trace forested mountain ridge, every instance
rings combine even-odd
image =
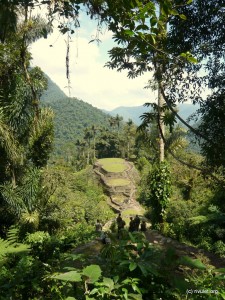
[[[149,112],[150,108],[146,106],[142,105],[141,106],[137,106],[127,107],[121,106],[109,111],[104,110],[104,112],[109,114],[113,116],[119,115],[123,117],[124,121],[128,121],[130,118],[136,125],[140,125],[142,121],[140,117],[143,113]],[[199,107],[199,105],[195,105],[186,103],[183,103],[178,105],[178,110],[179,108],[178,114],[185,120],[193,114]]]
[[[46,92],[42,96],[41,100],[43,104],[51,107],[54,112],[55,116],[54,122],[55,134],[55,153],[60,154],[64,151],[67,143],[75,143],[79,139],[83,137],[85,129],[93,125],[100,126],[104,125],[105,127],[109,126],[109,115],[96,108],[89,104],[77,98],[71,97],[66,96],[60,88],[47,76],[48,82],[48,88]]]
[[[48,86],[47,90],[43,92],[41,99],[44,103],[50,103],[50,104],[56,101],[61,100],[68,97],[57,85],[57,84],[52,81],[50,77],[46,74],[45,73],[45,78],[46,76],[48,82]]]
[[[143,114],[151,110],[151,108],[143,106],[125,107],[119,107],[111,111],[107,111],[99,109],[75,97],[69,97],[45,74],[48,81],[48,89],[42,94],[41,100],[43,104],[51,107],[55,114],[54,123],[54,155],[66,157],[73,155],[76,151],[76,142],[83,139],[85,134],[85,130],[92,127],[93,125],[98,128],[103,128],[101,127],[110,128],[110,118],[120,115],[125,122],[131,119],[136,125],[140,125],[142,121],[140,117]],[[179,105],[179,115],[185,120],[199,108],[196,106],[184,103]],[[192,144],[191,148],[193,148]]]

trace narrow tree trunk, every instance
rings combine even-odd
[[[130,156],[130,143],[128,139],[127,155],[128,160]],[[128,138],[129,140],[129,135]]]
[[[164,99],[161,91],[162,79],[164,68],[164,62],[161,56],[163,54],[157,54],[159,55],[156,66],[157,66],[157,70],[158,92],[158,113],[159,139],[159,160],[160,162],[164,161],[164,142],[163,138],[165,130],[165,126],[163,121],[164,115],[163,106],[164,108],[165,101]],[[166,35],[167,34],[166,25],[166,21],[164,20],[163,19],[162,24],[158,25],[159,33],[162,39],[159,43],[159,48],[163,48],[163,39]],[[162,15],[162,7],[160,3],[159,8],[159,19],[161,19]]]
[[[93,152],[94,162],[96,158],[96,152],[95,147],[96,149],[96,143],[95,136],[94,134],[93,145]]]
[[[164,114],[163,110],[164,102],[165,102],[163,96],[161,92],[160,87],[158,87],[158,115],[159,119],[158,123],[159,127],[159,160],[160,162],[164,161],[164,141],[162,135],[164,136],[165,128],[164,121],[163,123]]]

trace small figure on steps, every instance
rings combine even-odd
[[[111,239],[109,238],[107,233],[106,232],[102,232],[101,237],[100,237],[103,244],[110,244],[111,243]]]
[[[137,214],[134,219],[135,229],[135,231],[138,231],[139,230],[140,220],[139,216]]]
[[[99,234],[102,230],[102,226],[103,227],[100,221],[98,219],[95,225],[95,228],[96,232],[99,232]]]
[[[135,223],[132,216],[131,218],[130,216],[129,230],[129,232],[131,232],[135,231]]]
[[[121,234],[121,230],[124,229],[126,223],[125,222],[122,218],[121,215],[121,213],[120,213],[117,218],[116,221],[117,221],[118,233],[118,238],[120,238]]]
[[[143,232],[145,232],[147,230],[147,226],[145,221],[143,220],[141,223],[141,229],[139,229]]]

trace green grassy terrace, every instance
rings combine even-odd
[[[125,186],[130,184],[130,181],[126,179],[120,178],[116,178],[114,179],[115,178],[107,180],[107,184],[110,186]]]
[[[113,172],[117,173],[122,172],[126,170],[126,166],[123,159],[119,158],[105,158],[103,159],[99,159],[98,161],[101,165],[104,170],[108,172]]]

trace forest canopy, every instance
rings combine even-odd
[[[224,298],[224,268],[214,268],[196,257],[180,256],[176,249],[165,251],[150,243],[145,233],[133,232],[130,225],[137,211],[132,207],[124,208],[138,200],[146,214],[141,216],[151,227],[144,230],[151,235],[153,229],[165,236],[160,240],[173,245],[170,238],[220,255],[216,262],[221,267],[221,260],[225,257],[224,152],[225,137],[224,124],[225,103],[224,90],[224,44],[225,24],[224,1],[182,0],[147,1],[131,0],[98,0],[68,1],[2,0],[0,14],[0,226],[0,298],[5,299],[107,299],[185,299],[208,299],[209,294],[188,296],[189,291],[204,289],[217,292],[210,294],[212,299]],[[84,131],[73,135],[69,118],[62,121],[58,101],[54,101],[56,118],[51,108],[43,104],[48,81],[45,75],[39,67],[31,68],[31,55],[28,47],[41,37],[48,38],[57,20],[61,33],[70,36],[80,27],[79,14],[82,9],[90,18],[98,20],[98,26],[105,23],[118,45],[109,51],[110,59],[106,66],[119,70],[127,70],[129,77],[134,78],[146,72],[155,74],[148,87],[155,87],[158,92],[158,102],[145,104],[151,109],[142,115],[142,123],[137,130],[131,119],[124,123],[121,116],[106,117],[83,102],[57,95],[66,105],[65,111],[74,110],[70,116],[74,119],[85,112],[92,124],[84,124],[84,118],[79,122]],[[125,179],[113,179],[113,183],[123,182],[125,186],[135,184],[130,171],[136,169],[138,183],[129,199],[116,198],[120,202],[116,212],[122,211],[126,227],[121,235],[113,209],[116,205],[103,183],[108,181],[92,167],[98,158],[117,158],[129,167]],[[110,243],[95,250],[97,255],[83,257],[76,251],[79,245],[84,253],[86,247],[100,240],[99,233],[94,231],[94,225],[100,221],[104,224],[112,224],[107,227]],[[199,122],[193,126],[178,115],[177,102],[187,102],[198,103],[199,108],[195,116]],[[61,126],[62,134],[72,140],[70,145],[59,145],[65,157],[52,159],[55,126]],[[188,148],[187,131],[194,134],[200,146],[200,153],[195,153]],[[45,17],[32,14],[39,7],[47,8]],[[70,80],[70,64],[67,50],[66,59],[66,77]],[[187,126],[186,130],[177,124],[177,119]],[[205,97],[202,92],[207,88],[211,92]]]

